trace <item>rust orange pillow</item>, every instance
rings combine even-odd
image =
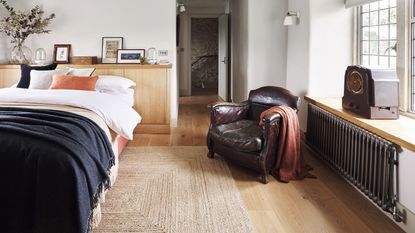
[[[96,81],[97,83],[98,77],[99,76],[73,76],[55,75],[54,77],[53,75],[53,80],[51,85],[48,89],[61,89],[78,90],[91,91],[95,91]]]

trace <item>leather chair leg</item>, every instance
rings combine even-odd
[[[207,157],[213,159],[214,157],[215,152],[214,154],[214,152],[209,150],[207,154]]]
[[[260,179],[263,184],[267,184],[269,182],[268,173],[265,173],[261,174],[261,175]]]

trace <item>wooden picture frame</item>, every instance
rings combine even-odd
[[[62,64],[66,64],[70,62],[71,49],[71,45],[69,44],[55,44],[54,47],[53,59],[53,63]]]
[[[119,49],[117,52],[117,63],[120,64],[139,64],[141,63],[140,59],[143,57],[145,57],[145,49]]]
[[[104,64],[113,64],[117,63],[117,58],[118,52],[116,52],[120,49],[123,49],[123,37],[102,37],[102,55],[101,57],[102,61],[100,61]]]

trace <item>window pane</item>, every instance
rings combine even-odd
[[[382,10],[379,12],[380,22],[379,24],[388,24],[389,22],[389,10],[387,9],[383,10]]]
[[[362,44],[362,54],[369,54],[369,41],[363,41]]]
[[[374,2],[370,4],[370,11],[378,10],[379,8],[379,2]]]
[[[378,56],[370,56],[370,66],[376,66],[374,67],[379,66],[378,60]]]
[[[389,38],[389,25],[382,25],[384,26],[379,26],[379,39],[382,40],[388,40]]]
[[[369,26],[369,13],[365,13],[363,14],[362,15],[362,26]]]
[[[396,24],[391,24],[390,27],[390,39],[396,39],[397,37],[396,28]]]
[[[379,39],[378,34],[378,27],[370,27],[370,40],[377,40]]]
[[[379,63],[380,67],[389,67],[389,58],[385,56],[381,56],[380,58],[379,56]]]
[[[390,23],[395,23],[397,22],[396,9],[397,8],[393,8],[391,9],[390,10]]]
[[[362,6],[361,11],[364,12],[368,12],[369,10],[369,4],[366,4]]]
[[[362,30],[362,40],[369,40],[370,36],[369,38],[370,33],[369,31],[369,27],[363,27]]]
[[[377,55],[378,53],[378,41],[370,41],[370,55]]]
[[[393,69],[397,68],[396,67],[396,57],[390,57],[390,66],[389,67]]]
[[[389,55],[389,41],[380,41],[379,43],[379,47],[380,55]]]
[[[396,0],[380,0],[360,7],[360,23],[361,27],[360,34],[360,61],[362,65],[366,65],[384,68],[394,68],[396,65],[396,53],[395,49],[396,41]]]
[[[377,11],[372,11],[374,12],[370,12],[370,25],[378,25],[379,23],[378,18],[379,16],[379,12]]]
[[[369,56],[365,55],[363,56],[362,56],[361,60],[361,64],[365,66],[369,66],[370,65],[369,62]]]
[[[382,9],[389,8],[389,0],[383,0],[379,2],[379,8]]]

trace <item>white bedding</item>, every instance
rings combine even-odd
[[[99,115],[114,132],[132,141],[134,128],[141,122],[141,117],[133,108],[123,101],[115,96],[103,93],[87,91],[69,90],[39,90],[31,89],[9,88],[0,89],[0,105],[3,103],[24,103],[47,104],[73,106],[87,109],[92,111]]]

